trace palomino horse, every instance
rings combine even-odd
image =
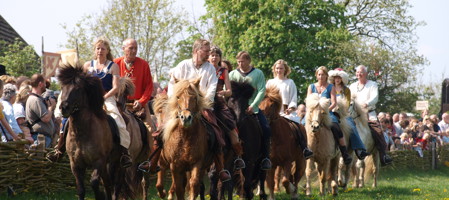
[[[272,132],[271,151],[270,159],[271,159],[273,168],[268,172],[267,179],[268,188],[270,189],[269,199],[275,199],[274,194],[274,177],[277,166],[280,166],[284,173],[282,175],[282,184],[285,188],[287,193],[291,195],[291,199],[298,199],[298,193],[297,188],[299,182],[305,171],[305,160],[298,142],[299,137],[295,135],[297,131],[286,118],[279,115],[282,104],[282,99],[277,88],[271,87],[266,89],[265,97],[259,107],[263,112],[269,121]],[[298,130],[299,134],[305,134],[305,128],[300,124],[301,132],[298,125]],[[292,163],[295,163],[295,174],[291,174]]]
[[[365,177],[365,166],[368,164],[372,164],[373,168],[372,171],[370,171],[373,176],[373,183],[372,187],[377,187],[377,177],[379,172],[380,166],[380,160],[379,153],[375,145],[375,143],[368,124],[368,112],[367,108],[363,108],[359,102],[353,100],[349,109],[350,116],[352,116],[356,124],[357,129],[360,136],[367,150],[371,155],[365,158],[365,160],[358,160],[355,166],[356,168],[356,174],[354,174],[354,180],[353,187],[364,187]]]
[[[64,66],[60,71],[58,78],[62,86],[61,106],[62,116],[67,117],[70,124],[66,140],[66,147],[70,162],[72,172],[75,177],[79,199],[84,199],[85,195],[84,178],[85,172],[88,167],[93,169],[91,183],[96,199],[104,199],[103,194],[99,191],[100,177],[104,187],[106,199],[113,199],[118,198],[119,191],[114,191],[114,184],[122,184],[117,180],[121,180],[119,170],[120,170],[119,159],[121,155],[118,148],[120,144],[113,139],[113,130],[108,121],[108,117],[103,108],[104,101],[103,96],[104,92],[102,86],[101,81],[97,78],[84,73],[81,66]],[[115,132],[118,134],[118,127]]]
[[[240,83],[231,81],[232,95],[228,101],[228,106],[236,113],[237,125],[239,132],[239,137],[242,142],[243,150],[243,155],[242,157],[245,162],[246,166],[242,171],[244,178],[244,180],[238,180],[237,186],[242,184],[243,181],[243,191],[237,191],[241,198],[252,199],[254,196],[253,191],[259,183],[263,189],[264,185],[266,173],[260,169],[260,163],[262,159],[261,151],[262,143],[262,131],[256,116],[247,114],[246,111],[249,106],[248,102],[254,92],[254,88],[248,83],[244,82]],[[264,193],[261,194],[261,199],[265,198]]]
[[[308,147],[314,152],[314,156],[307,160],[306,171],[306,195],[310,196],[312,192],[311,187],[311,176],[314,162],[318,172],[320,185],[320,195],[324,195],[326,192],[326,180],[331,184],[332,194],[337,196],[338,190],[337,180],[338,154],[337,147],[330,128],[332,123],[329,114],[330,99],[325,98],[321,98],[315,93],[311,93],[306,99],[307,112],[306,115],[306,127],[308,142]]]
[[[183,80],[176,83],[174,87],[173,96],[169,97],[166,108],[166,112],[168,117],[162,137],[164,146],[161,152],[161,163],[168,163],[170,169],[172,174],[172,183],[174,187],[176,195],[178,199],[184,199],[185,188],[187,181],[187,172],[190,176],[189,182],[190,195],[189,199],[194,199],[198,196],[200,189],[200,183],[204,175],[206,170],[211,164],[213,160],[213,153],[210,148],[209,139],[210,137],[207,132],[205,124],[206,122],[202,120],[201,112],[209,107],[206,100],[199,90],[199,78],[192,83],[187,80]]]
[[[132,166],[126,169],[125,180],[126,184],[129,186],[130,190],[127,190],[128,194],[124,195],[133,199],[137,198],[138,194],[142,194],[142,199],[147,199],[149,186],[149,178],[150,178],[148,173],[144,173],[140,170],[137,170],[140,163],[148,159],[150,154],[150,144],[152,144],[152,138],[147,128],[143,122],[136,116],[124,107],[126,107],[127,96],[132,96],[134,91],[134,86],[133,82],[128,78],[124,77],[119,80],[119,90],[116,96],[117,98],[117,105],[126,123],[128,132],[130,133],[130,143],[129,152],[132,159]]]

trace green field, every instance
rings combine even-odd
[[[344,192],[341,188],[337,197],[328,195],[323,199],[355,199],[359,200],[364,199],[380,199],[384,200],[393,199],[398,199],[402,200],[406,199],[419,200],[423,200],[427,199],[432,200],[449,200],[449,167],[442,166],[436,170],[421,171],[423,170],[410,170],[381,169],[381,173],[377,188],[371,188],[372,181],[368,179],[367,187],[360,189],[350,187]],[[8,197],[4,191],[0,197],[0,199],[46,200],[77,199],[75,189],[72,190],[48,195],[42,195],[30,193],[17,194],[13,197]],[[322,199],[318,194],[318,188],[315,181],[313,192],[314,195],[310,197],[306,197],[302,191],[300,191],[300,199]],[[289,196],[284,193],[280,193],[276,198],[279,199],[289,199]],[[158,199],[154,191],[154,187],[152,187],[150,199]],[[87,199],[94,199],[92,193],[87,193]],[[302,186],[304,181],[300,182]]]

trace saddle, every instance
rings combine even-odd
[[[114,119],[109,115],[107,115],[107,119],[109,126],[111,129],[112,136],[113,138],[113,142],[116,144],[120,144],[120,136],[119,129]]]
[[[305,132],[306,132],[303,126],[300,124],[294,121],[287,118],[285,118],[289,124],[290,127],[293,131],[293,133],[292,133],[294,137],[296,142],[299,144],[299,142],[300,138],[306,138],[305,135],[306,135]],[[301,133],[304,136],[302,137],[300,136]]]

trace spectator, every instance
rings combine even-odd
[[[442,120],[438,123],[438,125],[440,129],[442,134],[442,138],[443,144],[449,144],[449,115],[448,113],[444,113],[442,116]]]
[[[229,72],[233,70],[233,66],[231,64],[228,60],[222,60],[221,63],[222,66],[228,69]]]
[[[8,83],[3,86],[3,94],[2,99],[3,113],[7,121],[11,127],[13,132],[17,134],[22,134],[22,130],[19,127],[15,118],[12,103],[14,103],[16,99],[16,89],[15,85]],[[5,134],[11,135],[9,131],[5,130]]]
[[[304,104],[300,104],[298,107],[297,111],[296,111],[298,116],[300,117],[300,121],[302,125],[305,125],[305,121],[306,107]]]
[[[379,121],[380,121],[386,117],[384,116],[386,116],[384,112],[379,112],[378,116],[377,117]]]
[[[390,150],[393,145],[394,147],[394,142],[392,138],[392,132],[390,128],[389,129],[390,125],[391,125],[389,120],[385,118],[382,118],[382,120],[380,120],[382,131],[388,148],[386,149]]]
[[[393,123],[395,123],[399,122],[399,115],[400,114],[396,113],[392,116]]]
[[[410,130],[407,130],[403,132],[400,137],[400,143],[402,146],[403,147],[398,149],[405,150],[410,150],[411,148],[412,143],[413,145],[413,138],[411,138],[411,135]]]
[[[0,105],[0,120],[1,124],[0,126],[2,142],[6,142],[10,141],[17,140],[19,139],[18,135],[13,131],[10,125],[7,121],[3,113],[3,107],[1,103]],[[4,81],[0,80],[0,95],[4,94],[3,93],[3,82]]]
[[[25,139],[31,143],[35,142],[31,135],[30,129],[28,128],[27,123],[25,117],[26,117],[25,108],[26,101],[29,96],[29,94],[31,91],[31,87],[28,85],[23,85],[22,88],[21,86],[17,95],[15,103],[13,104],[14,114],[15,117],[18,125],[25,137]]]
[[[26,102],[26,108],[25,106],[26,115],[26,119],[31,126],[31,130],[32,136],[36,144],[38,134],[41,134],[45,136],[45,147],[48,148],[51,146],[53,133],[54,133],[54,124],[52,118],[54,107],[55,109],[56,101],[51,97],[47,102],[41,95],[46,89],[46,85],[44,77],[40,74],[34,74],[31,78],[31,83],[32,91]]]

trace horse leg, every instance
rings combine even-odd
[[[107,173],[107,171],[106,166],[98,170],[98,173],[101,178],[103,183],[104,191],[106,198],[104,199],[114,199],[119,197],[114,195],[113,194],[114,182],[111,178],[110,174]],[[114,169],[114,167],[111,168]],[[113,171],[115,170],[110,170]]]
[[[306,192],[306,196],[310,196],[312,195],[311,182],[311,176],[313,169],[313,162],[315,162],[311,160],[314,160],[311,158],[306,161],[306,186],[305,188]]]
[[[281,167],[277,167],[274,175],[274,192],[277,193],[281,192],[279,185],[280,185],[280,182],[282,170]]]
[[[76,165],[72,164],[74,162],[71,162],[71,168],[72,172],[75,177],[77,190],[78,198],[80,200],[84,200],[85,196],[85,195],[84,177],[86,169],[82,167],[74,166]]]
[[[283,171],[286,172],[283,174],[282,183],[282,184],[286,190],[287,194],[290,194],[291,199],[298,199],[297,190],[297,189],[293,183],[292,184],[292,180],[291,176],[292,176],[291,172],[292,166],[291,162],[287,162],[283,167]]]
[[[328,182],[330,186],[329,188],[331,189],[332,193],[332,195],[337,196],[338,194],[337,174],[337,173],[339,158],[335,158],[331,160],[329,172],[328,179],[329,177]],[[346,169],[350,168],[347,165]]]
[[[259,172],[259,176],[258,178],[259,180],[260,192],[259,196],[261,200],[267,200],[267,196],[265,190],[266,173],[266,171],[262,170],[261,171],[259,166],[258,168]]]
[[[318,165],[317,168],[320,184],[320,195],[323,196],[325,195],[326,191],[326,186],[327,172],[329,169],[329,163],[327,162],[322,165]]]
[[[208,176],[210,180],[210,191],[209,189],[210,199],[212,200],[216,200],[222,191],[219,191],[218,184],[218,176],[215,169],[211,169],[214,167],[211,167],[209,172],[208,175]]]
[[[200,167],[201,166],[196,166],[192,168],[191,174],[189,182],[190,188],[190,200],[196,200],[194,199],[198,196],[200,188],[200,177],[202,177],[202,173]]]
[[[166,191],[164,189],[164,182],[165,168],[161,168],[161,169],[157,174],[157,179],[156,186],[157,192],[159,197],[163,199],[166,197]]]
[[[359,175],[359,183],[358,187],[361,188],[365,187],[364,186],[364,180],[365,168],[366,170],[365,165],[365,161],[361,161],[360,164],[359,170],[360,168]]]
[[[267,180],[266,180],[269,191],[269,195],[268,198],[269,200],[273,200],[275,199],[274,194],[275,180],[275,174],[277,170],[277,168],[273,167],[272,169],[268,171],[267,176]]]
[[[98,199],[105,199],[104,194],[105,193],[100,192],[99,186],[100,184],[100,177],[98,173],[98,170],[94,169],[91,175],[90,183],[95,195],[95,198]]]
[[[145,200],[149,199],[148,198],[148,192],[150,184],[150,178],[149,174],[145,173],[143,174],[143,178],[141,182],[142,187],[143,191],[142,195],[143,195],[142,199]]]
[[[380,170],[379,166],[380,160],[379,154],[376,152],[373,156],[373,183],[372,187],[375,188],[377,187],[377,177],[379,173],[379,168]]]

